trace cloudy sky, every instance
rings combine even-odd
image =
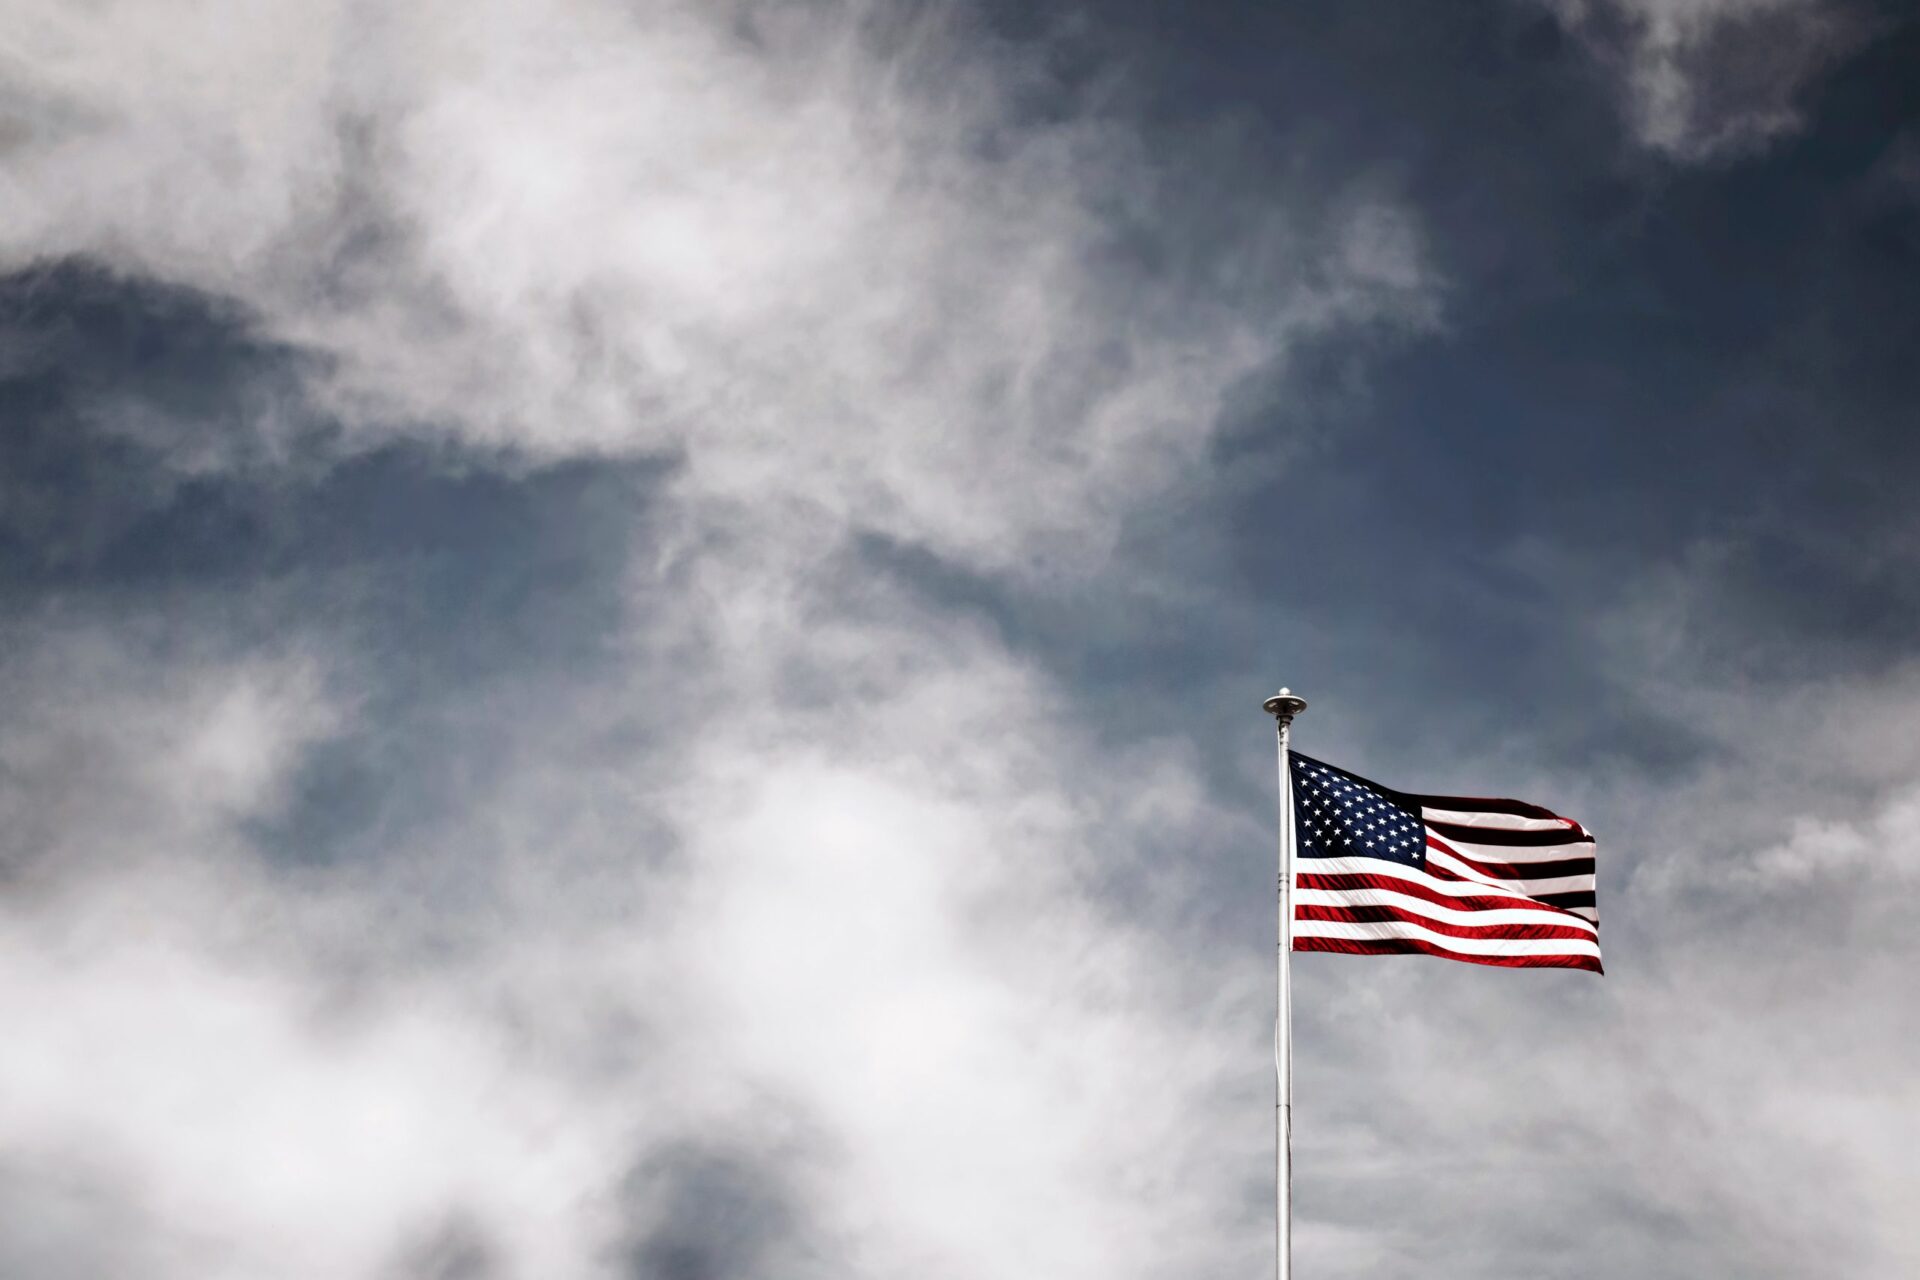
[[[1260,1276],[1271,1266],[1273,731],[1258,702],[1283,681],[1312,699],[1296,738],[1311,753],[1408,790],[1517,795],[1577,816],[1599,836],[1608,976],[1314,954],[1296,964],[1296,1267],[1302,1277],[1804,1277],[1919,1275],[1920,905],[1920,21],[1871,0],[1496,0],[1482,5],[769,3],[755,0],[0,2],[0,1274],[25,1280],[973,1280]]]

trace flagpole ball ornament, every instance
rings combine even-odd
[[[1266,699],[1262,705],[1264,710],[1275,717],[1283,726],[1290,723],[1292,719],[1308,705],[1305,699],[1291,693],[1289,689],[1283,687],[1277,694]]]

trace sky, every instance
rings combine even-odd
[[[1295,1260],[1299,1276],[1596,1277],[1920,1275],[1920,932],[1920,516],[1920,20],[1871,0],[1497,0],[1477,5],[793,3],[4,0],[0,37],[0,1116],[0,1275],[47,1280],[730,1280],[1242,1277],[1271,1269],[1274,752],[1261,700],[1283,682],[1305,696],[1300,749],[1405,791],[1518,796],[1579,818],[1598,838],[1606,975],[1310,954],[1295,963]]]

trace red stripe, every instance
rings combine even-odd
[[[1560,924],[1527,924],[1465,925],[1440,921],[1393,906],[1372,904],[1344,906],[1303,905],[1296,906],[1295,919],[1355,923],[1409,923],[1431,932],[1453,937],[1488,939],[1596,941],[1593,931]]]
[[[1420,939],[1346,939],[1315,937],[1295,937],[1293,950],[1355,954],[1425,954],[1466,962],[1499,967],[1530,967],[1582,969],[1597,973],[1605,972],[1598,958],[1582,954],[1514,955],[1480,955],[1457,952]]]
[[[1296,875],[1299,888],[1338,891],[1357,889],[1376,889],[1397,892],[1461,910],[1528,909],[1552,915],[1565,914],[1560,908],[1525,897],[1506,897],[1494,895],[1453,896],[1423,884],[1390,876],[1364,873],[1323,874],[1301,872]]]

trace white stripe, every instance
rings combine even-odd
[[[1460,825],[1523,831],[1571,830],[1569,820],[1556,817],[1544,819],[1478,810],[1455,810],[1422,805],[1421,810],[1423,817],[1436,821]]]
[[[1596,877],[1591,873],[1584,875],[1529,879],[1516,878],[1501,879],[1496,882],[1535,899],[1546,894],[1587,891],[1595,890]]]
[[[1401,921],[1370,923],[1306,920],[1295,922],[1295,937],[1317,937],[1364,940],[1381,940],[1408,938],[1426,941],[1441,949],[1469,955],[1577,955],[1600,958],[1598,943],[1577,939],[1487,939],[1465,938],[1436,933],[1411,922]]]
[[[1596,890],[1596,876],[1590,873],[1583,875],[1521,880],[1503,881],[1531,897],[1562,893],[1592,891]]]
[[[1561,913],[1536,910],[1508,909],[1461,909],[1442,906],[1417,897],[1383,889],[1358,888],[1340,890],[1296,889],[1295,900],[1298,905],[1332,907],[1379,906],[1405,911],[1445,923],[1473,927],[1492,927],[1512,925],[1555,926],[1586,929],[1597,935],[1597,927],[1582,919],[1572,919]]]
[[[1594,874],[1533,879],[1508,879],[1489,876],[1441,849],[1429,846],[1428,853],[1429,863],[1460,874],[1474,883],[1504,887],[1528,897],[1536,897],[1540,894],[1592,890],[1596,887]]]
[[[1423,885],[1441,893],[1456,897],[1485,896],[1501,896],[1527,900],[1527,894],[1484,881],[1466,882],[1439,879],[1429,875],[1419,868],[1388,860],[1365,857],[1345,857],[1341,858],[1302,858],[1296,862],[1296,872],[1333,875],[1352,874],[1387,876]]]
[[[1467,857],[1515,864],[1583,858],[1591,860],[1595,857],[1595,846],[1591,841],[1560,845],[1529,847],[1488,845],[1468,842],[1442,835],[1435,836],[1445,841],[1448,847]]]

